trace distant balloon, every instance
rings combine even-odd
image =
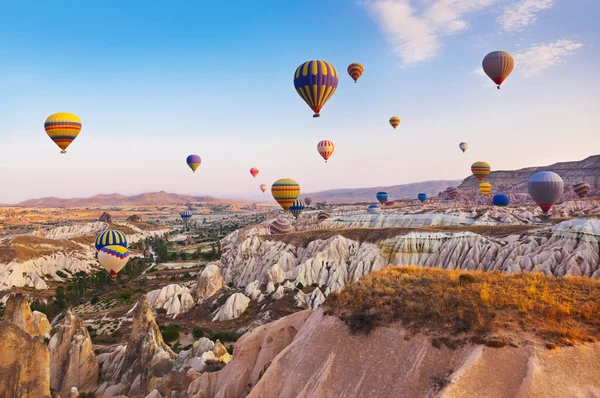
[[[427,198],[427,197],[426,193],[419,193],[417,196],[417,197],[420,202],[424,202]]]
[[[453,199],[449,197],[447,197],[442,200],[446,201],[450,201]]]
[[[461,142],[459,145],[459,148],[462,150],[463,154],[468,148],[468,143],[465,142]]]
[[[368,205],[367,212],[370,213],[376,213],[380,212],[380,207],[377,205],[370,205],[369,207]]]
[[[106,246],[116,245],[121,246],[127,248],[128,244],[127,241],[126,236],[123,232],[116,230],[109,229],[100,232],[97,236],[95,242],[95,246],[96,250],[100,250],[102,248]]]
[[[273,235],[286,234],[292,231],[292,227],[289,221],[285,219],[278,219],[274,221],[270,225],[269,229],[271,234]]]
[[[394,116],[389,119],[390,126],[391,125],[395,130],[400,124],[400,118],[396,116]]]
[[[547,171],[543,171],[534,174],[528,181],[528,187],[529,193],[534,200],[539,206],[542,209],[543,213],[547,213],[555,202],[562,196],[564,188],[564,183],[562,178],[556,173]]]
[[[338,84],[338,74],[335,68],[330,64],[324,61],[311,60],[304,63],[299,66],[295,72],[294,77],[294,86],[297,92],[313,111],[314,113],[313,117],[319,117],[321,109],[332,96],[335,92]]]
[[[51,115],[47,118],[44,124],[44,128],[47,134],[60,149],[62,154],[66,153],[67,148],[75,139],[79,134],[82,128],[81,120],[74,114],[64,112],[60,112]]]
[[[490,165],[485,162],[479,161],[472,164],[471,168],[472,174],[481,182],[489,175],[490,171]]]
[[[331,214],[330,214],[326,212],[322,211],[318,213],[317,219],[320,223],[321,222],[327,219],[331,218]]]
[[[485,56],[482,62],[483,69],[487,76],[497,84],[497,88],[500,89],[500,86],[512,71],[514,67],[514,59],[508,52],[502,51],[494,51]]]
[[[110,275],[114,278],[117,276],[118,272],[122,270],[127,263],[129,259],[129,253],[126,247],[114,245],[106,246],[99,250],[98,255],[98,260],[101,266],[108,271]]]
[[[357,81],[363,73],[364,72],[364,68],[362,64],[358,63],[352,63],[348,66],[347,70],[349,75],[350,75],[356,84]]]
[[[458,197],[459,192],[458,188],[454,187],[448,187],[445,192],[448,197],[452,200],[456,199],[456,197]]]
[[[385,206],[387,207],[394,206],[395,204],[395,202],[393,201],[387,201],[386,203],[385,201]]]
[[[267,184],[262,184],[261,183],[260,188],[263,193],[267,190],[268,186]]]
[[[587,182],[583,181],[573,185],[572,187],[574,191],[578,196],[579,198],[583,198],[587,196],[590,190],[590,186]]]
[[[388,193],[386,192],[378,192],[376,195],[377,200],[382,204],[385,204],[388,198]]]
[[[488,195],[491,191],[492,190],[492,186],[491,184],[486,182],[483,182],[479,184],[479,188],[480,192],[484,195]]]
[[[304,200],[304,201],[307,206],[311,206],[310,205],[312,202],[312,198],[310,197],[306,197]]]
[[[280,205],[284,210],[288,210],[300,194],[300,187],[296,181],[292,179],[287,178],[283,178],[276,181],[272,184],[271,190],[273,197]]]
[[[253,167],[250,169],[250,173],[253,177],[257,177],[256,176],[259,172],[259,170],[257,168]]]
[[[292,215],[297,219],[303,211],[305,207],[303,201],[297,198],[289,209]]]
[[[193,217],[191,211],[187,210],[180,212],[180,217],[186,222]]]
[[[494,206],[503,207],[508,206],[510,202],[508,195],[504,194],[495,194],[493,198],[493,204]]]
[[[334,143],[331,141],[327,140],[323,140],[318,143],[317,148],[318,151],[320,155],[324,158],[326,163],[331,155],[333,154],[335,147]]]
[[[195,174],[195,172],[200,165],[201,164],[201,160],[200,156],[194,154],[187,156],[186,162],[188,165],[192,170]]]

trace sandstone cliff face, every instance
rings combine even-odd
[[[31,311],[28,301],[22,294],[12,294],[8,299],[3,319],[8,322],[20,328],[30,335],[35,337],[36,336],[49,337],[51,326],[45,314],[35,311]]]
[[[0,397],[11,398],[36,397],[50,397],[50,385],[49,352],[41,337],[32,337],[20,328],[6,322],[0,321]]]
[[[69,310],[50,341],[48,347],[50,351],[51,366],[50,370],[52,388],[63,396],[68,396],[73,386],[81,392],[91,392],[95,390],[99,377],[99,366],[94,353],[94,349],[84,321]]]

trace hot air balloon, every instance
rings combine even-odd
[[[382,204],[385,204],[388,198],[388,193],[386,192],[378,192],[376,195],[377,200]]]
[[[303,211],[305,207],[303,201],[297,198],[289,209],[292,215],[297,219]]]
[[[355,83],[356,83],[364,71],[364,68],[362,64],[358,63],[352,63],[348,66],[347,70],[349,75],[351,76]]]
[[[310,205],[312,202],[312,198],[310,197],[306,197],[304,200],[304,201],[307,206],[311,206]]]
[[[590,190],[590,186],[587,182],[583,181],[573,185],[572,187],[574,191],[578,196],[579,198],[583,198],[587,196]]]
[[[318,213],[317,219],[320,223],[321,222],[327,219],[331,218],[331,214],[330,214],[326,212],[322,211]]]
[[[126,236],[123,232],[116,230],[109,229],[100,232],[97,236],[95,242],[95,246],[96,250],[99,250],[106,246],[110,246],[114,245],[121,246],[127,248],[128,244],[127,241]]]
[[[370,205],[369,207],[368,205],[367,212],[370,213],[376,213],[380,212],[380,207],[377,205]]]
[[[490,165],[485,162],[479,161],[472,164],[471,168],[472,174],[481,182],[489,175],[490,171]]]
[[[543,211],[543,213],[547,213],[555,202],[562,196],[564,188],[564,183],[561,177],[556,173],[547,171],[543,171],[534,174],[528,181],[528,189],[530,195]]]
[[[464,153],[468,148],[468,144],[465,142],[461,142],[459,145],[459,147],[462,151]]]
[[[261,183],[260,188],[263,193],[267,190],[268,186],[267,184],[262,184]]]
[[[500,86],[512,71],[514,67],[514,59],[508,52],[502,51],[494,51],[485,56],[482,62],[483,69],[487,76],[497,84],[497,88],[500,89]]]
[[[458,197],[459,192],[458,188],[454,187],[448,187],[445,192],[448,197],[452,200],[456,199],[457,195]]]
[[[257,168],[253,167],[250,169],[250,173],[253,177],[257,177],[256,176],[259,172],[259,170]]]
[[[289,221],[285,219],[278,219],[274,221],[270,225],[269,229],[271,234],[274,235],[282,234],[286,234],[292,231],[292,227]]]
[[[388,207],[395,205],[395,202],[393,201],[387,201],[386,203],[385,201],[385,206]]]
[[[318,151],[320,155],[324,158],[326,163],[331,155],[333,154],[335,147],[334,143],[331,141],[327,140],[323,140],[318,143],[317,148]]]
[[[395,129],[399,126],[400,122],[400,118],[396,116],[394,116],[389,119],[389,121],[390,125]]]
[[[484,195],[488,195],[492,189],[492,185],[491,184],[486,182],[483,182],[479,184],[479,188],[480,192]]]
[[[67,148],[79,134],[82,127],[81,120],[74,114],[64,112],[60,112],[49,116],[44,123],[44,128],[47,134],[61,150],[61,153],[65,154]]]
[[[200,156],[196,155],[197,154],[192,154],[187,157],[186,162],[188,165],[192,170],[195,174],[195,172],[200,165],[201,164],[201,160]]]
[[[419,193],[417,196],[417,197],[420,202],[424,202],[427,198],[427,197],[426,193]]]
[[[191,211],[187,210],[183,210],[185,211],[180,212],[180,217],[186,222],[193,217]]]
[[[492,201],[494,206],[503,207],[508,206],[510,201],[508,195],[504,194],[497,194],[493,196],[493,201]]]
[[[453,199],[449,197],[447,197],[442,200],[446,201],[450,201]]]
[[[115,245],[111,245],[103,247],[99,250],[98,255],[98,260],[101,266],[108,271],[111,277],[115,278],[120,270],[126,265],[129,259],[129,253],[126,247]]]
[[[320,116],[320,110],[332,96],[337,88],[338,80],[338,74],[335,68],[330,64],[324,61],[312,60],[304,63],[299,66],[295,72],[294,77],[294,86],[297,92],[313,111],[315,118]]]
[[[296,181],[292,179],[287,178],[283,178],[276,181],[272,184],[271,190],[273,197],[280,205],[284,210],[288,210],[300,194],[300,187]]]

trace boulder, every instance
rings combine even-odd
[[[112,223],[112,218],[110,214],[106,212],[103,212],[101,216],[100,216],[98,220],[101,222],[104,222],[110,224]]]
[[[220,271],[219,267],[215,264],[209,264],[202,272],[197,282],[196,291],[196,298],[204,300],[212,296],[217,292],[223,287],[223,278]]]
[[[251,300],[242,293],[235,293],[229,297],[222,307],[219,308],[216,313],[212,320],[213,322],[231,320],[239,317],[247,308]]]
[[[141,216],[135,214],[128,217],[127,217],[126,221],[129,222],[136,222],[141,223],[142,221],[142,220]]]

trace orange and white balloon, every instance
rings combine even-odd
[[[266,192],[266,191],[268,187],[268,185],[266,184],[262,184],[261,183],[260,188],[263,193]]]
[[[323,140],[318,143],[317,148],[318,151],[320,155],[324,158],[326,163],[330,157],[333,153],[335,148],[335,146],[333,142],[328,140]]]

